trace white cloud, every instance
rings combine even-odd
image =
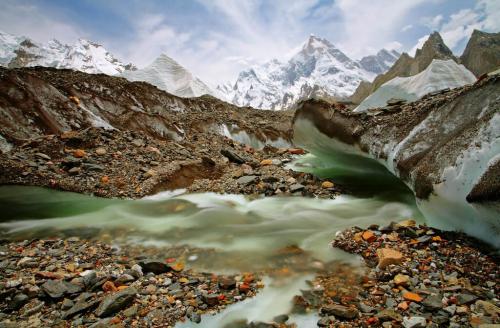
[[[483,28],[490,31],[494,32],[500,31],[500,1],[496,0],[480,0],[477,6],[477,10],[479,10],[485,16],[482,24]]]
[[[470,9],[463,9],[456,13],[451,15],[449,21],[442,26],[440,33],[443,38],[444,42],[452,49],[456,47],[462,40],[469,38],[471,34],[474,29],[481,29],[483,25],[480,20],[480,16],[477,12]]]
[[[387,43],[382,47],[388,50],[392,50],[401,51],[403,47],[403,46],[400,42],[396,41],[392,41]]]
[[[418,40],[416,44],[412,49],[408,51],[408,54],[411,56],[415,56],[416,50],[422,48],[422,47],[425,42],[429,37],[429,35],[425,35],[418,39]]]
[[[401,26],[405,23],[408,16],[413,10],[423,4],[432,0],[397,1],[389,0],[369,1],[359,0],[340,0],[335,2],[342,14],[343,20],[343,24],[346,28],[345,33],[341,39],[340,44],[345,51],[357,59],[367,53],[369,48],[380,48],[380,46],[393,40],[396,38]]]
[[[189,33],[178,32],[172,27],[165,23],[165,17],[160,14],[145,14],[132,21],[135,34],[132,38],[126,40],[125,51],[123,55],[135,64],[141,67],[150,63],[163,52],[168,55],[172,55],[180,52],[184,49],[189,48],[187,44],[191,37]]]
[[[23,35],[39,42],[46,42],[53,38],[57,38],[61,41],[68,43],[73,43],[79,38],[86,36],[84,32],[73,24],[62,19],[49,16],[44,13],[40,8],[35,5],[30,4],[26,4],[20,1],[7,0],[3,0],[0,12],[0,30],[16,35]]]
[[[432,31],[437,30],[439,29],[444,18],[443,15],[440,14],[435,16],[429,17],[422,17],[420,21],[422,25],[426,26],[427,27]]]
[[[469,39],[474,29],[482,30],[492,32],[498,32],[500,29],[500,1],[496,0],[480,0],[474,8],[470,9],[462,9],[457,12],[450,15],[448,21],[441,26],[440,33],[448,46],[456,52],[462,52],[465,41]]]
[[[407,24],[409,25],[405,25],[401,30],[403,32],[405,32],[413,28],[413,25],[411,24]]]

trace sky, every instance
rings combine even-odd
[[[167,54],[212,86],[225,81],[234,81],[241,70],[273,59],[286,60],[302,45],[311,34],[327,39],[353,59],[376,53],[380,48],[394,49],[411,53],[422,44],[430,33],[435,30],[441,33],[447,45],[457,54],[461,54],[470,35],[475,28],[495,33],[500,31],[500,0],[105,0],[0,0],[0,30],[11,34],[27,36],[39,42],[45,42],[53,38],[71,44],[79,38],[85,38],[101,44],[122,61],[134,63],[138,67],[146,66],[162,53]]]

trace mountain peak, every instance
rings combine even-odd
[[[102,73],[110,75],[114,75],[136,67],[130,64],[126,65],[117,59],[102,46],[86,39],[79,39],[72,45],[68,45],[54,39],[44,44],[37,43],[28,38],[15,36],[0,31],[0,65],[10,67],[23,67],[40,66],[71,69],[83,71],[89,73]]]
[[[440,34],[436,31],[434,31],[425,42],[421,49],[417,49],[415,56],[417,58],[422,56],[429,57],[433,57],[439,59],[445,59],[454,58],[452,51],[447,47],[442,38]],[[426,65],[430,63],[430,60]]]
[[[331,43],[326,39],[317,36],[313,34],[311,34],[308,38],[306,42],[304,44],[302,48],[303,50],[311,52],[317,49],[324,49],[335,48],[333,44]]]
[[[133,71],[127,71],[122,74],[122,76],[131,81],[143,81],[154,85],[160,89],[181,97],[197,97],[206,94],[214,95],[214,92],[204,83],[176,61],[164,53],[162,53],[149,65],[147,67]]]

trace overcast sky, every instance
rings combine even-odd
[[[492,32],[500,32],[500,0],[223,0],[25,0],[0,0],[0,30],[13,34],[27,36],[39,42],[45,42],[53,38],[70,43],[81,37],[100,43],[121,60],[133,63],[140,67],[147,65],[161,53],[166,53],[211,85],[226,80],[234,81],[239,71],[251,65],[275,58],[286,59],[312,34],[328,39],[354,60],[385,47],[402,51],[412,51],[417,44],[421,44],[432,30],[439,30],[448,46],[459,55],[474,28]]]

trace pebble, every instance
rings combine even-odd
[[[414,316],[416,317],[404,317],[403,320],[403,327],[408,328],[425,328],[427,324],[426,319],[423,317],[418,317]]]

